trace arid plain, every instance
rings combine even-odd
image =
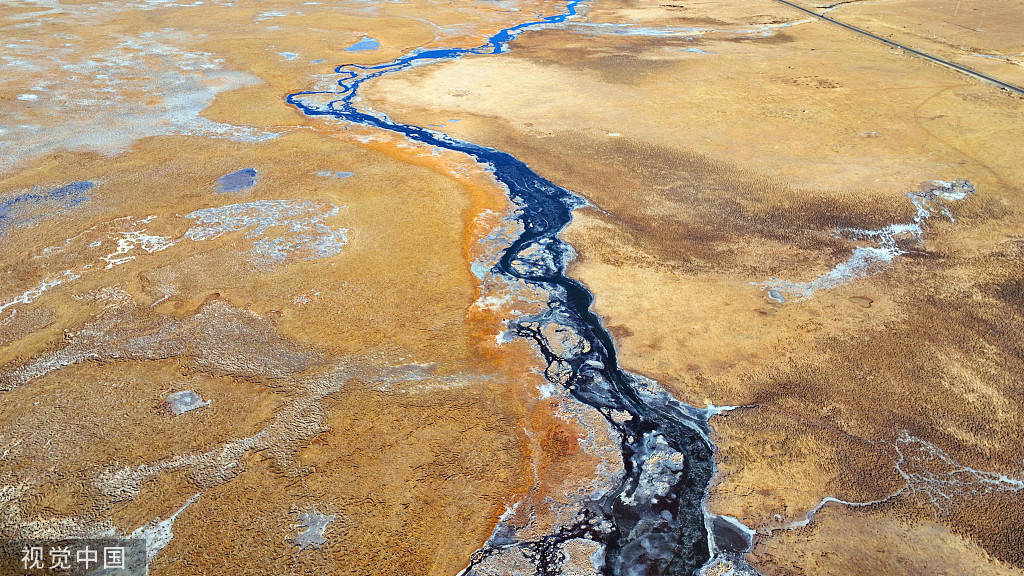
[[[571,271],[596,293],[596,308],[615,335],[624,366],[654,378],[691,404],[742,406],[715,421],[720,469],[711,504],[759,531],[750,558],[767,574],[1010,574],[1024,568],[1021,552],[1022,383],[1020,295],[1023,104],[1021,98],[771,2],[650,4],[601,2],[578,27],[530,34],[504,60],[467,60],[380,81],[372,106],[417,124],[458,117],[453,134],[512,152],[549,178],[585,196],[594,206],[579,213],[565,236],[580,254]],[[947,26],[901,32],[904,2],[850,3],[857,25],[879,32],[900,28],[895,37],[912,45],[922,34],[948,47],[965,40],[942,36]],[[878,231],[917,219],[922,236],[896,234],[899,256],[840,277],[860,248],[880,245],[877,235],[843,235],[842,230]],[[971,39],[1019,54],[1022,4],[1015,14],[992,20]],[[968,180],[977,192],[942,209],[940,196],[922,218],[919,193],[935,188],[934,181]],[[937,2],[911,4],[921,20],[941,23],[957,4]],[[858,504],[827,503],[808,524],[806,518],[828,497]],[[978,7],[994,12],[1009,8],[1001,3]],[[960,48],[962,62],[979,49]],[[990,70],[1014,80],[1011,68]],[[846,5],[828,14],[842,19]]]
[[[382,64],[418,48],[476,47],[497,31],[566,7],[558,2],[0,2],[4,76],[0,95],[0,535],[25,539],[132,533],[152,540],[154,574],[458,574],[503,522],[540,535],[560,525],[567,504],[602,490],[623,464],[602,415],[550,386],[534,343],[509,335],[509,320],[544,308],[546,295],[487,273],[517,230],[516,207],[490,170],[463,154],[419,144],[390,131],[302,114],[286,96],[335,85],[338,64]],[[707,505],[756,531],[747,559],[761,574],[1020,574],[1024,523],[1024,209],[1024,99],[769,0],[678,3],[595,1],[581,4],[579,17],[521,33],[500,55],[470,55],[368,80],[357,105],[505,152],[588,201],[561,236],[576,249],[568,274],[588,287],[625,369],[653,379],[688,405],[711,406],[717,468]],[[1024,2],[903,2],[880,0],[803,6],[1017,85],[1022,83]],[[598,573],[596,565],[566,561],[563,574]]]

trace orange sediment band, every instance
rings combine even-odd
[[[381,131],[359,127],[345,129],[325,130],[333,137],[355,142],[359,145],[406,163],[427,168],[456,182],[465,193],[468,204],[462,212],[462,251],[467,269],[476,261],[486,256],[487,247],[481,241],[500,225],[501,221],[512,213],[514,207],[503,190],[486,170],[464,156],[446,151],[436,154],[423,152],[435,149],[420,145],[412,145],[402,137]],[[504,350],[498,350],[495,337],[504,329],[503,320],[509,317],[509,310],[471,307],[467,311],[467,322],[470,326],[476,350],[494,367],[509,370],[510,355]],[[474,275],[475,297],[479,298],[484,294],[481,283]],[[530,361],[536,361],[531,354]]]
[[[470,306],[466,311],[466,322],[469,328],[473,348],[480,363],[520,384],[497,392],[508,399],[507,406],[513,406],[521,431],[516,438],[523,457],[517,476],[521,480],[508,491],[491,512],[496,523],[511,502],[521,502],[518,514],[524,514],[524,526],[533,514],[543,523],[555,521],[554,513],[546,503],[548,498],[562,502],[574,488],[584,484],[595,472],[596,461],[581,448],[580,440],[587,434],[576,421],[561,416],[557,398],[538,398],[534,385],[545,380],[538,374],[535,382],[523,380],[524,367],[535,366],[541,370],[543,362],[528,341],[517,341],[500,345],[496,339],[513,312],[508,304],[484,307]],[[505,192],[486,170],[465,156],[446,151],[434,155],[432,148],[411,144],[403,138],[380,131],[358,127],[330,131],[331,136],[346,140],[409,164],[425,167],[456,182],[465,193],[467,204],[460,215],[462,222],[462,252],[467,270],[474,263],[497,255],[488,253],[492,248],[481,241],[498,228],[515,209]],[[480,279],[473,275],[476,299],[484,295],[484,288]],[[510,522],[518,525],[514,514]]]

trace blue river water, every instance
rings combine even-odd
[[[571,220],[573,210],[585,204],[580,197],[542,177],[508,153],[457,139],[438,131],[393,121],[383,115],[360,111],[353,102],[360,86],[370,79],[416,66],[474,55],[495,55],[508,51],[508,44],[526,29],[560,23],[575,15],[582,0],[570,0],[561,14],[545,16],[501,30],[478,48],[419,49],[387,63],[366,66],[350,64],[335,68],[340,77],[337,90],[296,92],[286,100],[309,116],[325,116],[398,133],[413,141],[466,154],[491,169],[495,178],[507,187],[524,231],[503,253],[493,271],[544,288],[550,299],[543,314],[518,320],[515,329],[520,336],[534,340],[548,363],[547,379],[565,388],[573,398],[600,411],[619,434],[625,475],[616,487],[595,500],[582,503],[576,522],[542,538],[524,542],[500,526],[490,540],[474,555],[464,575],[494,573],[494,560],[514,548],[534,566],[537,575],[558,575],[565,556],[562,546],[571,540],[584,539],[599,543],[604,549],[599,568],[601,575],[691,575],[716,554],[741,555],[750,544],[727,523],[705,513],[704,497],[715,468],[706,411],[676,401],[653,382],[619,368],[612,337],[591,309],[593,295],[580,283],[564,274],[571,249],[557,236]],[[568,350],[546,339],[544,325],[566,327],[586,343]]]

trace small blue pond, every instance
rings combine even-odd
[[[379,41],[371,37],[364,36],[361,40],[346,48],[346,51],[364,51],[375,50],[380,47]]]
[[[354,172],[341,171],[337,171],[324,170],[316,172],[319,177],[332,177],[341,179],[350,177],[354,175]]]
[[[225,193],[236,192],[250,188],[256,184],[258,174],[256,168],[247,168],[221,176],[217,181],[217,188],[218,192]]]

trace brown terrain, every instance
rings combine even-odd
[[[710,505],[758,530],[749,560],[765,574],[1006,574],[1024,571],[1021,542],[1024,445],[1018,432],[1022,425],[1022,224],[1024,103],[1019,97],[809,17],[781,4],[766,1],[671,4],[600,2],[589,7],[585,23],[524,35],[502,59],[468,59],[381,79],[365,92],[375,108],[419,126],[458,117],[447,132],[512,153],[543,175],[591,200],[565,234],[580,255],[570,271],[597,295],[596,308],[615,336],[624,367],[656,379],[687,403],[742,406],[714,420],[720,469]],[[946,3],[857,2],[828,13],[878,33],[896,27],[895,40],[954,59],[1011,82],[1020,80],[1007,67],[982,66],[967,56],[985,50],[1024,51],[1017,25],[1024,16],[1021,3],[969,3],[972,9],[1013,12],[987,22],[984,35],[947,36]],[[932,199],[921,238],[898,237],[902,254],[841,283],[820,282],[812,294],[769,294],[770,278],[809,284],[873,243],[838,233],[844,229],[877,230],[914,220],[920,198]],[[960,201],[929,196],[934,181],[968,180],[977,191]],[[827,502],[808,524],[807,515],[828,497],[850,503]]]
[[[513,206],[490,175],[466,157],[409,143],[395,134],[302,115],[283,100],[287,94],[333,83],[336,64],[386,62],[417,47],[476,46],[496,30],[564,6],[555,2],[305,4],[275,0],[182,4],[0,2],[7,77],[0,92],[0,536],[55,538],[106,533],[148,535],[173,521],[173,535],[151,562],[154,574],[457,574],[516,502],[516,522],[543,533],[563,503],[596,484],[614,458],[597,414],[543,391],[543,362],[529,341],[500,339],[507,319],[544,302],[526,289],[491,283],[473,273],[473,264],[490,264],[507,242]],[[718,469],[709,507],[758,531],[748,560],[764,574],[1002,575],[1023,573],[1024,404],[1024,99],[812,18],[772,0],[673,3],[597,0],[564,26],[523,33],[502,56],[472,57],[413,69],[365,84],[360,105],[513,154],[548,179],[588,199],[564,235],[579,254],[570,271],[596,295],[596,310],[614,336],[623,367],[656,380],[688,404],[738,407],[713,419]],[[843,2],[827,15],[1020,85],[1024,2]],[[916,221],[922,233],[895,232],[890,257],[847,276],[828,274],[880,239],[842,230],[877,231]],[[188,389],[210,404],[176,415],[167,396]],[[254,168],[253,185],[220,193],[218,178]],[[364,36],[380,41],[377,51],[345,51]]]
[[[454,574],[463,569],[512,501],[534,502],[541,519],[545,503],[590,483],[599,457],[580,446],[587,414],[562,411],[559,398],[542,398],[538,354],[527,341],[497,342],[510,306],[528,310],[534,300],[524,291],[506,298],[500,286],[484,286],[469,267],[495,258],[512,205],[486,172],[462,157],[409,146],[397,137],[309,119],[283,100],[341,62],[387,60],[418,46],[472,44],[521,18],[515,11],[444,4],[309,6],[286,2],[245,2],[192,8],[66,3],[57,8],[17,3],[0,13],[4,39],[26,54],[0,89],[6,125],[0,191],[3,204],[0,356],[0,535],[29,538],[151,533],[172,520],[173,537],[151,562],[156,574]],[[217,192],[220,176],[255,168],[255,185],[233,192]],[[188,389],[210,404],[176,415],[167,399]],[[373,53],[343,50],[367,35],[382,45]],[[320,543],[308,526],[328,518]],[[79,198],[73,182],[91,182],[93,187]],[[522,11],[557,9],[524,1]],[[304,55],[292,62],[277,54],[286,50]]]

